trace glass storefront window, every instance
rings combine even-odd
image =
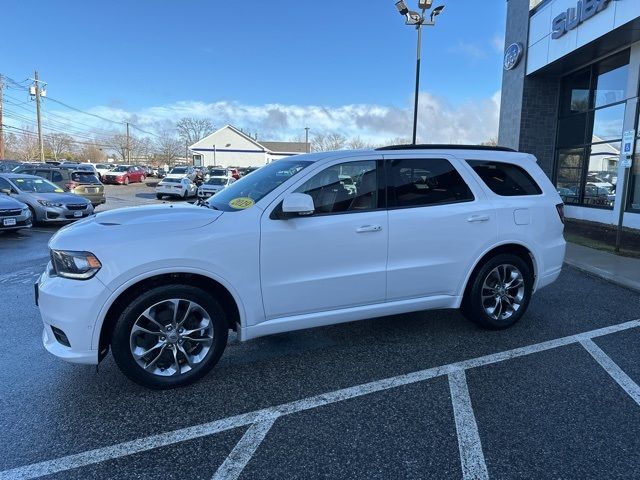
[[[589,99],[591,76],[590,70],[584,70],[563,78],[562,84],[561,115],[568,115],[573,113],[586,112],[589,108]]]
[[[592,139],[593,143],[621,139],[622,135],[624,120],[625,109],[626,105],[623,103],[609,107],[596,110],[593,113],[593,122]]]
[[[558,154],[558,166],[556,184],[557,190],[561,197],[564,203],[568,204],[579,203],[579,199],[581,179],[584,161],[584,149],[574,149],[570,150],[561,150]]]
[[[626,106],[626,95],[628,75],[629,49],[566,77],[562,81],[558,124],[556,168],[555,176],[557,189],[565,203],[604,208],[613,208],[617,182],[617,171]]]
[[[623,53],[602,61],[596,66],[595,73],[595,81],[594,104],[595,108],[620,102],[626,98],[629,56],[628,51]]]

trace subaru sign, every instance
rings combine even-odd
[[[572,7],[561,13],[552,20],[552,38],[556,39],[560,38],[570,31],[578,27],[583,22],[604,10],[608,5],[611,0],[578,0],[576,8]]]
[[[505,51],[504,64],[504,70],[511,70],[516,67],[519,63],[523,55],[524,50],[521,43],[514,43],[509,45]]]

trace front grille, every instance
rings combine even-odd
[[[70,210],[83,210],[87,208],[87,204],[67,204],[66,207]]]
[[[21,215],[21,209],[2,209],[4,210],[0,210],[0,217],[13,216],[17,216]]]

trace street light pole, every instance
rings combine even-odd
[[[416,71],[415,91],[414,104],[413,132],[412,139],[412,144],[416,145],[417,135],[417,126],[418,116],[419,96],[420,73],[421,61],[421,55],[422,33],[422,22],[416,26],[418,32],[417,39],[417,48]]]

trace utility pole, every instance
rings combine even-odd
[[[4,159],[5,153],[4,135],[3,122],[3,82],[2,75],[0,75],[0,160]]]
[[[306,152],[309,153],[310,153],[309,137],[309,133],[310,127],[305,127],[305,142]]]
[[[41,110],[41,91],[39,78],[37,70],[34,74],[35,91],[36,105],[37,121],[38,139],[38,143],[40,155],[40,160],[44,163],[44,157],[43,138],[42,133]]]
[[[126,122],[126,160],[127,164],[130,164],[130,139],[129,126],[129,122]]]

